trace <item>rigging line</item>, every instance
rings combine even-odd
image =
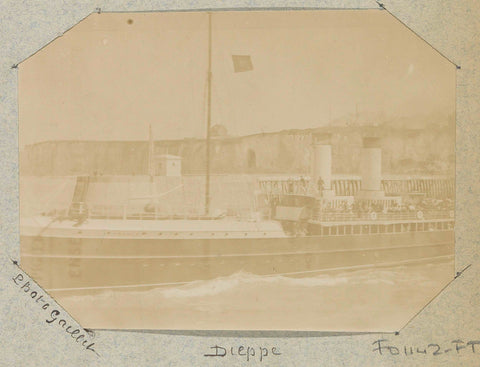
[[[162,193],[157,195],[152,195],[140,197],[129,198],[128,197],[127,202],[131,200],[140,200],[147,199],[160,198],[171,193],[172,192],[179,189],[179,188],[183,187],[183,184],[179,184],[181,185],[178,185],[173,188]]]
[[[37,236],[42,236],[43,233],[55,222],[61,217],[57,216],[53,218],[52,219],[52,220],[43,227],[40,230],[36,235]]]

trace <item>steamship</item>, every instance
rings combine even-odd
[[[91,176],[78,176],[71,205],[63,211],[20,219],[21,266],[49,292],[67,294],[86,294],[106,290],[138,290],[185,284],[196,281],[213,279],[243,272],[264,276],[309,277],[326,272],[345,271],[376,267],[385,267],[453,260],[454,253],[454,219],[452,208],[401,211],[407,200],[413,201],[418,192],[407,192],[402,195],[387,195],[382,187],[381,160],[381,145],[378,137],[365,136],[361,156],[361,188],[353,195],[337,195],[332,186],[332,149],[329,135],[312,135],[312,170],[309,177],[281,179],[259,180],[258,192],[252,192],[257,205],[246,215],[210,210],[210,112],[207,116],[205,203],[203,213],[166,214],[158,209],[168,197],[170,191],[157,194],[153,188],[148,196],[130,198],[113,207],[100,209],[85,200],[93,182],[99,178]],[[155,174],[153,168],[153,142],[150,131],[149,160],[149,182],[154,188]],[[211,105],[211,62],[210,61],[207,84],[208,111]],[[139,200],[148,203],[142,207],[133,204]],[[304,186],[303,192],[294,187]]]
[[[240,217],[223,212],[211,214],[207,211],[201,214],[167,215],[156,210],[168,192],[148,198],[151,203],[140,210],[129,201],[113,211],[100,211],[84,202],[73,201],[67,214],[53,216],[45,215],[21,219],[21,265],[48,291],[54,292],[82,293],[102,290],[141,289],[163,286],[178,285],[230,275],[240,271],[265,276],[279,275],[297,277],[315,276],[321,273],[452,260],[454,253],[454,219],[452,210],[448,209],[399,211],[410,195],[387,196],[381,188],[381,151],[379,138],[365,137],[361,155],[361,189],[353,196],[338,196],[332,188],[332,170],[331,147],[328,136],[314,136],[312,144],[312,171],[310,177],[284,180],[277,178],[264,181],[256,195],[257,208],[249,215]],[[77,177],[74,199],[84,197],[89,185],[95,177]],[[296,189],[301,181],[306,189],[302,194]]]

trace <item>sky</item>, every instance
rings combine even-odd
[[[413,119],[434,115],[440,120],[451,118],[455,110],[455,66],[388,13],[380,10],[319,10],[315,11],[296,11],[212,12],[212,125],[223,124],[231,136],[244,135],[295,128],[299,129],[323,126],[349,115],[381,116],[384,120]],[[110,13],[92,14],[56,40],[19,65],[19,112],[20,146],[49,140],[148,140],[148,126],[152,125],[154,139],[178,139],[205,136],[206,128],[208,40],[208,14],[203,12],[182,12],[178,13]],[[250,55],[253,70],[235,73],[231,55]]]

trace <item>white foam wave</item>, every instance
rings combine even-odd
[[[241,271],[228,276],[216,278],[211,280],[200,280],[177,286],[169,286],[145,289],[113,290],[108,290],[90,295],[77,295],[67,296],[71,301],[75,300],[114,299],[124,294],[143,300],[160,297],[166,299],[181,299],[206,297],[218,295],[227,295],[231,292],[245,291],[250,292],[253,288],[260,292],[264,290],[276,290],[282,292],[304,288],[326,288],[342,286],[357,286],[377,284],[381,285],[392,286],[414,282],[418,284],[429,282],[429,274],[432,270],[430,265],[422,270],[418,267],[415,271],[404,266],[399,266],[390,268],[364,269],[354,271],[330,274],[321,274],[309,277],[293,277],[278,275],[261,276]]]
[[[306,278],[293,278],[280,275],[268,276],[261,276],[241,271],[232,275],[205,281],[197,281],[175,288],[167,288],[159,290],[163,296],[168,297],[182,298],[187,297],[200,297],[212,295],[230,291],[245,286],[253,285],[261,287],[262,285],[304,287],[331,286],[348,283],[348,277],[340,277],[322,276]]]

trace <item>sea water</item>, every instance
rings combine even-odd
[[[380,268],[325,274],[304,278],[295,278],[280,276],[259,276],[243,272],[207,281],[196,281],[185,285],[138,290],[103,291],[81,296],[53,294],[56,300],[80,322],[83,327],[92,328],[150,329],[263,330],[375,331],[395,331],[400,329],[432,300],[454,277],[453,261]]]

